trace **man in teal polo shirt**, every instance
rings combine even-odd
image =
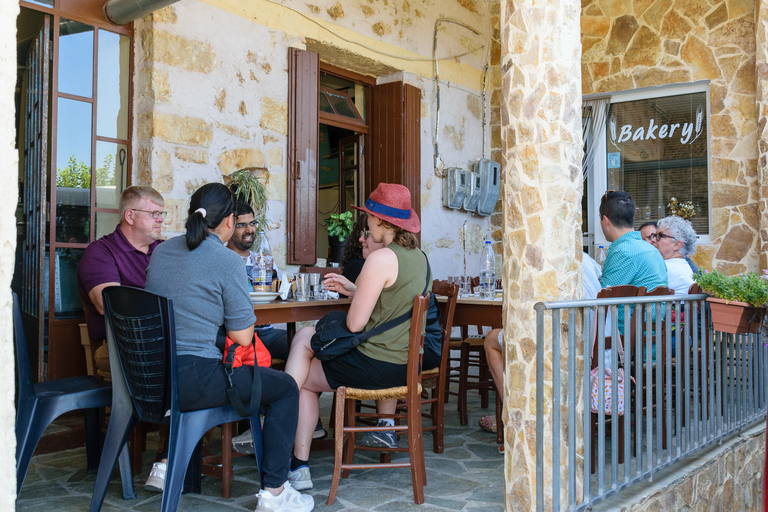
[[[609,191],[604,194],[599,208],[601,227],[606,238],[611,244],[608,249],[601,279],[601,287],[624,285],[643,286],[649,291],[661,286],[668,286],[667,270],[662,256],[654,247],[643,240],[639,232],[634,231],[635,202],[629,193],[622,191]],[[618,321],[619,332],[624,333],[623,308],[619,308]]]

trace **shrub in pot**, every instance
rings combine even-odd
[[[707,300],[710,308],[714,329],[722,332],[738,334],[758,332],[765,316],[765,305],[768,300],[768,279],[753,272],[732,276],[726,275],[717,271],[701,270],[692,276],[706,294],[710,296]]]
[[[329,261],[334,262],[341,262],[345,250],[348,242],[349,236],[354,228],[354,220],[350,211],[348,211],[338,214],[333,214],[325,220],[328,230],[330,253]]]

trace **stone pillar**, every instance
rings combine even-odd
[[[581,297],[581,140],[580,1],[541,2],[536,0],[502,0],[501,11],[502,42],[501,51],[502,84],[501,107],[504,162],[503,197],[504,310],[506,371],[505,376],[505,454],[506,510],[535,510],[536,506],[536,334],[534,303]],[[544,486],[550,487],[552,471],[551,451],[552,387],[551,332],[545,335],[545,437]],[[561,504],[567,491],[567,430],[561,427]],[[546,511],[552,508],[549,488],[542,504]],[[562,380],[564,388],[566,373],[563,365]]]
[[[756,93],[757,127],[759,196],[758,197],[760,217],[759,260],[759,269],[768,269],[768,115],[768,0],[758,0],[756,7]]]
[[[10,286],[14,270],[16,239],[16,211],[18,187],[18,153],[15,147],[16,134],[14,93],[17,75],[16,30],[16,21],[19,11],[18,2],[0,2],[0,160],[3,164],[0,174],[0,188],[3,192],[0,215],[0,286],[4,291],[0,297],[0,374],[2,381],[0,390],[0,438],[3,448],[0,455],[0,510],[14,510],[16,493],[15,460],[15,409],[14,405],[15,371],[12,326],[12,305]]]

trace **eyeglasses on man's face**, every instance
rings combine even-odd
[[[150,214],[153,219],[158,219],[156,218],[161,217],[163,219],[165,219],[168,213],[167,211],[159,211],[155,210],[151,211],[143,210],[139,209],[131,208],[132,211],[135,211],[142,212]]]
[[[235,225],[236,229],[243,229],[247,226],[255,228],[257,226],[257,222],[258,221],[254,220],[253,221],[246,223],[242,222]]]

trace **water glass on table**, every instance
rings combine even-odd
[[[309,276],[312,274],[302,273],[296,273],[296,292],[295,296],[297,301],[308,301],[310,298],[310,281]]]
[[[326,298],[325,293],[326,293],[323,286],[323,276],[318,273],[309,273],[309,286],[310,290],[311,298],[317,300],[323,300]]]

